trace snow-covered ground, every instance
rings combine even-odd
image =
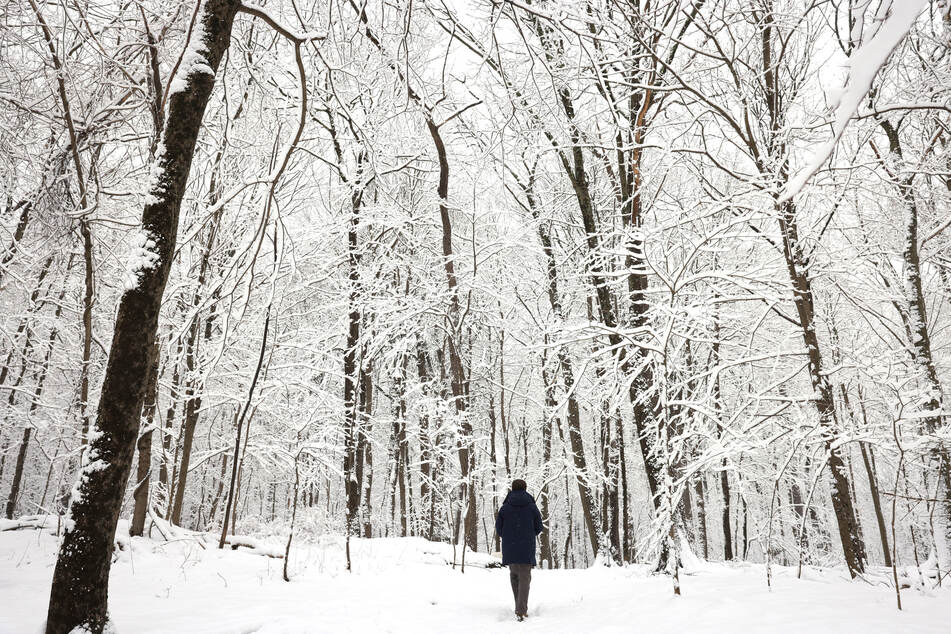
[[[845,581],[844,572],[807,570],[804,579],[795,579],[795,569],[776,568],[773,591],[767,590],[763,566],[694,563],[682,577],[683,596],[674,598],[668,578],[648,575],[643,567],[534,572],[529,619],[521,624],[514,620],[507,570],[469,566],[464,575],[448,566],[452,548],[418,539],[379,539],[354,541],[354,573],[343,570],[342,542],[334,537],[293,549],[291,583],[282,580],[282,560],[248,552],[203,548],[193,538],[166,542],[135,538],[120,552],[112,571],[110,604],[113,619],[120,634],[173,633],[431,633],[559,632],[582,633],[753,633],[946,633],[951,631],[951,589],[926,594],[910,589],[903,593],[904,611],[896,611],[894,590],[882,582]],[[0,531],[0,633],[34,634],[42,630],[58,539],[47,530]],[[482,566],[492,558],[478,554],[470,560]]]

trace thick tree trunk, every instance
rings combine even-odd
[[[182,69],[184,89],[169,95],[167,124],[162,136],[162,149],[155,162],[149,200],[143,212],[141,246],[146,264],[136,271],[137,283],[122,296],[117,314],[113,340],[102,386],[96,425],[90,445],[89,462],[83,467],[77,493],[70,506],[74,527],[66,532],[54,572],[46,629],[47,634],[66,634],[80,625],[97,634],[107,626],[108,585],[116,524],[129,474],[147,382],[150,352],[157,331],[158,317],[175,247],[180,207],[202,119],[214,85],[214,75],[230,42],[231,28],[240,3],[230,0],[207,0],[199,16],[186,58],[203,60]]]

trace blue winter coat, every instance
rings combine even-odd
[[[532,496],[524,490],[514,490],[507,495],[498,513],[496,521],[496,532],[501,538],[503,565],[516,564],[527,564],[536,565],[536,536],[542,532],[543,528],[541,515]]]

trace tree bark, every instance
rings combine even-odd
[[[935,437],[943,425],[943,393],[932,350],[927,308],[923,289],[918,234],[918,203],[914,188],[915,173],[902,178],[890,173],[906,209],[904,227],[902,256],[903,264],[903,289],[908,312],[908,320],[911,336],[909,349],[922,393],[923,411],[932,413],[923,418],[924,432]],[[943,530],[945,543],[944,564],[951,564],[951,454],[943,443],[936,442],[930,452],[931,469],[937,482],[936,497],[944,496],[943,511],[940,515],[939,526]],[[899,160],[903,161],[902,144],[898,129],[885,119],[879,121],[889,140],[889,152]]]
[[[160,345],[157,341],[153,344],[146,388],[146,394],[143,406],[146,420],[146,431],[140,435],[137,442],[138,458],[136,477],[136,486],[133,493],[134,505],[132,519],[130,525],[130,536],[143,536],[144,526],[149,504],[149,498],[153,428],[153,422],[157,399],[157,387],[160,353]]]
[[[594,513],[595,502],[593,489],[587,479],[588,468],[580,426],[580,409],[575,393],[575,379],[571,361],[567,350],[561,345],[556,353],[560,373],[566,396],[566,418],[571,455],[575,471],[575,477],[581,502],[583,516],[593,554],[597,556],[599,549],[599,538],[600,532]],[[558,286],[557,268],[550,233],[541,220],[540,214],[534,192],[534,171],[522,185],[528,208],[533,217],[545,257],[547,294],[555,317],[559,322],[563,322],[565,317]]]
[[[814,392],[822,439],[829,457],[827,462],[832,478],[831,497],[846,565],[852,577],[864,572],[866,563],[865,547],[860,536],[858,522],[851,494],[847,468],[840,449],[836,444],[838,429],[832,385],[824,369],[823,358],[817,334],[814,298],[809,270],[809,262],[800,239],[795,206],[792,200],[779,201],[779,194],[774,194],[784,257],[792,286],[793,296],[808,360],[808,369]],[[762,52],[762,76],[767,113],[769,155],[781,161],[778,176],[781,183],[788,180],[788,157],[783,129],[785,118],[778,71],[773,59],[773,34],[776,24],[772,6],[767,6],[760,20],[760,41]],[[773,168],[758,157],[758,166],[763,176],[771,174]]]
[[[240,3],[233,0],[207,0],[198,16],[198,27],[192,35],[191,51],[206,62],[183,69],[186,88],[169,96],[169,110],[160,153],[155,160],[155,177],[142,218],[142,247],[150,251],[151,263],[137,270],[137,284],[122,295],[116,319],[113,340],[102,386],[94,437],[70,511],[75,526],[66,532],[54,572],[46,629],[47,634],[65,634],[79,626],[98,634],[108,625],[108,584],[116,525],[133,455],[148,376],[149,359],[157,328],[159,311],[174,252],[181,203],[204,112],[211,95],[218,66],[230,42],[231,28]]]

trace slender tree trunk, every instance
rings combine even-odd
[[[171,473],[177,461],[171,458],[171,450],[175,419],[178,403],[180,380],[179,360],[183,347],[183,342],[179,337],[175,356],[169,361],[173,366],[172,378],[169,395],[169,405],[166,413],[162,435],[162,453],[159,470],[159,478],[160,490],[164,496],[163,502],[166,509],[166,516],[170,513],[172,506],[172,485],[173,479]]]
[[[888,537],[875,470],[875,460],[873,451],[871,446],[866,447],[866,443],[860,443],[860,447],[868,481],[883,551],[883,558],[886,566],[892,567],[892,551],[889,546]],[[859,387],[858,400],[860,409],[865,427],[869,427],[862,391]]]
[[[360,309],[360,278],[359,223],[364,191],[359,181],[351,189],[351,210],[348,228],[347,259],[348,293],[348,330],[343,359],[344,387],[344,457],[343,472],[346,498],[347,570],[351,570],[349,539],[357,532],[359,512],[363,487],[362,466],[362,435],[357,388],[362,369],[359,357],[361,334],[362,313]],[[331,118],[331,130],[336,138]],[[343,156],[338,150],[338,158]]]
[[[49,371],[50,363],[58,333],[57,327],[53,327],[49,334],[45,354],[33,393],[30,407],[27,416],[27,425],[25,426],[15,465],[11,488],[5,511],[7,519],[12,519],[21,488],[25,461],[33,431],[33,425],[29,422],[39,408],[40,400]],[[59,319],[62,313],[63,299],[66,292],[66,280],[64,280],[63,287],[58,296],[54,313],[54,322]],[[9,404],[12,404],[16,391],[11,389]],[[17,380],[18,386],[23,376],[23,369]],[[26,358],[23,362],[25,369]]]
[[[361,363],[360,378],[360,395],[359,399],[360,417],[363,421],[358,438],[357,481],[366,485],[361,494],[361,509],[359,514],[362,518],[362,533],[365,538],[372,538],[371,509],[370,498],[372,493],[373,479],[373,458],[372,445],[370,441],[373,410],[373,400],[374,394],[372,372],[372,366]]]
[[[890,173],[906,209],[902,258],[903,287],[912,337],[909,349],[918,378],[919,388],[923,393],[923,410],[931,414],[923,418],[924,433],[935,437],[944,424],[943,408],[944,402],[942,387],[938,375],[932,348],[927,309],[923,288],[918,233],[919,212],[914,186],[915,173],[902,178]],[[951,565],[951,454],[943,443],[935,442],[930,452],[931,472],[936,483],[936,497],[943,497],[943,509],[939,517],[939,529],[943,531],[945,553],[942,558],[945,565]],[[888,137],[890,153],[901,162],[903,154],[899,130],[885,119],[878,121]]]
[[[542,379],[545,390],[545,400],[544,419],[542,423],[543,473],[543,483],[539,492],[541,503],[540,513],[545,528],[540,536],[540,557],[542,565],[550,569],[554,567],[554,563],[551,542],[549,499],[549,486],[550,464],[552,457],[552,427],[557,406],[554,381],[547,370],[547,335],[542,361]],[[500,550],[497,543],[496,549]]]
[[[866,555],[850,490],[850,483],[841,448],[837,445],[838,429],[832,384],[826,371],[816,329],[816,317],[809,258],[804,249],[799,234],[796,207],[792,200],[779,201],[778,193],[775,198],[783,251],[793,292],[793,297],[807,355],[809,374],[814,392],[822,439],[829,457],[827,462],[832,478],[831,499],[846,564],[852,578],[865,571]],[[781,185],[788,179],[788,160],[784,132],[786,114],[784,110],[780,84],[780,75],[773,61],[775,17],[771,4],[766,6],[760,21],[760,41],[762,52],[762,75],[765,103],[768,116],[768,153],[779,162],[778,177]],[[763,176],[776,177],[774,165],[760,161],[758,166]]]
[[[138,458],[136,477],[136,486],[133,494],[134,504],[132,520],[130,524],[130,536],[143,536],[144,526],[149,504],[149,497],[153,427],[153,422],[157,399],[157,384],[159,369],[160,345],[157,341],[153,343],[144,404],[146,423],[146,431],[140,435],[137,442]]]
[[[734,557],[733,540],[731,520],[731,497],[727,458],[723,458],[719,475],[722,507],[721,520],[724,547],[723,551],[724,561],[731,561]],[[719,368],[720,362],[720,323],[719,304],[714,302],[713,335],[713,342],[711,346],[711,363],[714,368]],[[714,396],[714,402],[718,416],[717,421],[721,426],[717,434],[722,438],[723,434],[721,411],[723,406],[719,371],[717,371],[713,384]]]
[[[227,453],[222,453],[221,470],[218,479],[218,484],[216,492],[213,498],[209,513],[208,520],[209,524],[213,523],[216,516],[216,512],[221,500],[224,490],[224,485],[227,474],[228,457]],[[236,409],[233,424],[237,424],[237,418],[238,414]],[[309,506],[313,506],[312,502]]]
[[[556,355],[567,402],[566,409],[566,418],[571,456],[575,470],[575,478],[580,496],[583,516],[593,554],[598,555],[600,531],[594,513],[595,502],[593,489],[587,479],[588,468],[580,426],[580,408],[575,395],[575,379],[570,357],[565,347],[559,347]],[[523,191],[527,200],[527,206],[532,214],[536,224],[540,242],[546,258],[547,292],[553,312],[559,321],[563,321],[565,317],[558,288],[557,268],[551,238],[547,228],[541,220],[534,194],[534,171],[530,174],[528,182],[523,184]]]
[[[231,476],[218,548],[222,549],[225,543],[230,519],[232,530],[237,521],[237,503],[240,465],[243,461],[243,453],[239,456],[241,449],[242,432],[246,419],[250,427],[249,410],[252,404],[253,396],[263,366],[270,327],[271,312],[272,306],[269,304],[266,310],[261,346],[257,363],[248,391],[247,398],[241,411],[241,415],[237,417],[235,442]],[[244,451],[247,447],[247,433],[246,431]]]
[[[13,519],[16,506],[19,496],[26,457],[33,431],[33,427],[28,425],[24,428],[21,443],[17,454],[11,486],[5,509],[5,515],[7,519]]]
[[[466,507],[465,522],[465,540],[470,549],[477,550],[477,512],[475,490],[470,475],[474,467],[474,454],[471,450],[472,427],[468,416],[469,400],[469,389],[461,349],[462,313],[460,307],[452,241],[453,235],[448,203],[450,169],[447,152],[438,125],[433,121],[431,112],[426,112],[426,125],[436,149],[439,166],[439,179],[437,189],[439,200],[439,214],[442,231],[442,248],[443,264],[450,293],[448,318],[448,335],[447,339],[450,365],[451,388],[457,414],[460,419],[460,432],[457,446],[462,482],[459,493],[459,505]]]
[[[431,489],[432,470],[431,465],[432,457],[428,415],[422,413],[419,421],[420,429],[420,469],[421,473],[420,494],[420,503],[423,509],[430,509],[426,535],[431,542],[434,537],[434,518]],[[423,387],[424,393],[428,392],[429,374],[424,342],[420,339],[417,344],[417,371],[419,380]]]
[[[696,538],[699,550],[704,560],[708,560],[709,556],[708,539],[705,492],[706,491],[705,480],[702,472],[695,476],[694,483],[697,508],[697,531]]]

